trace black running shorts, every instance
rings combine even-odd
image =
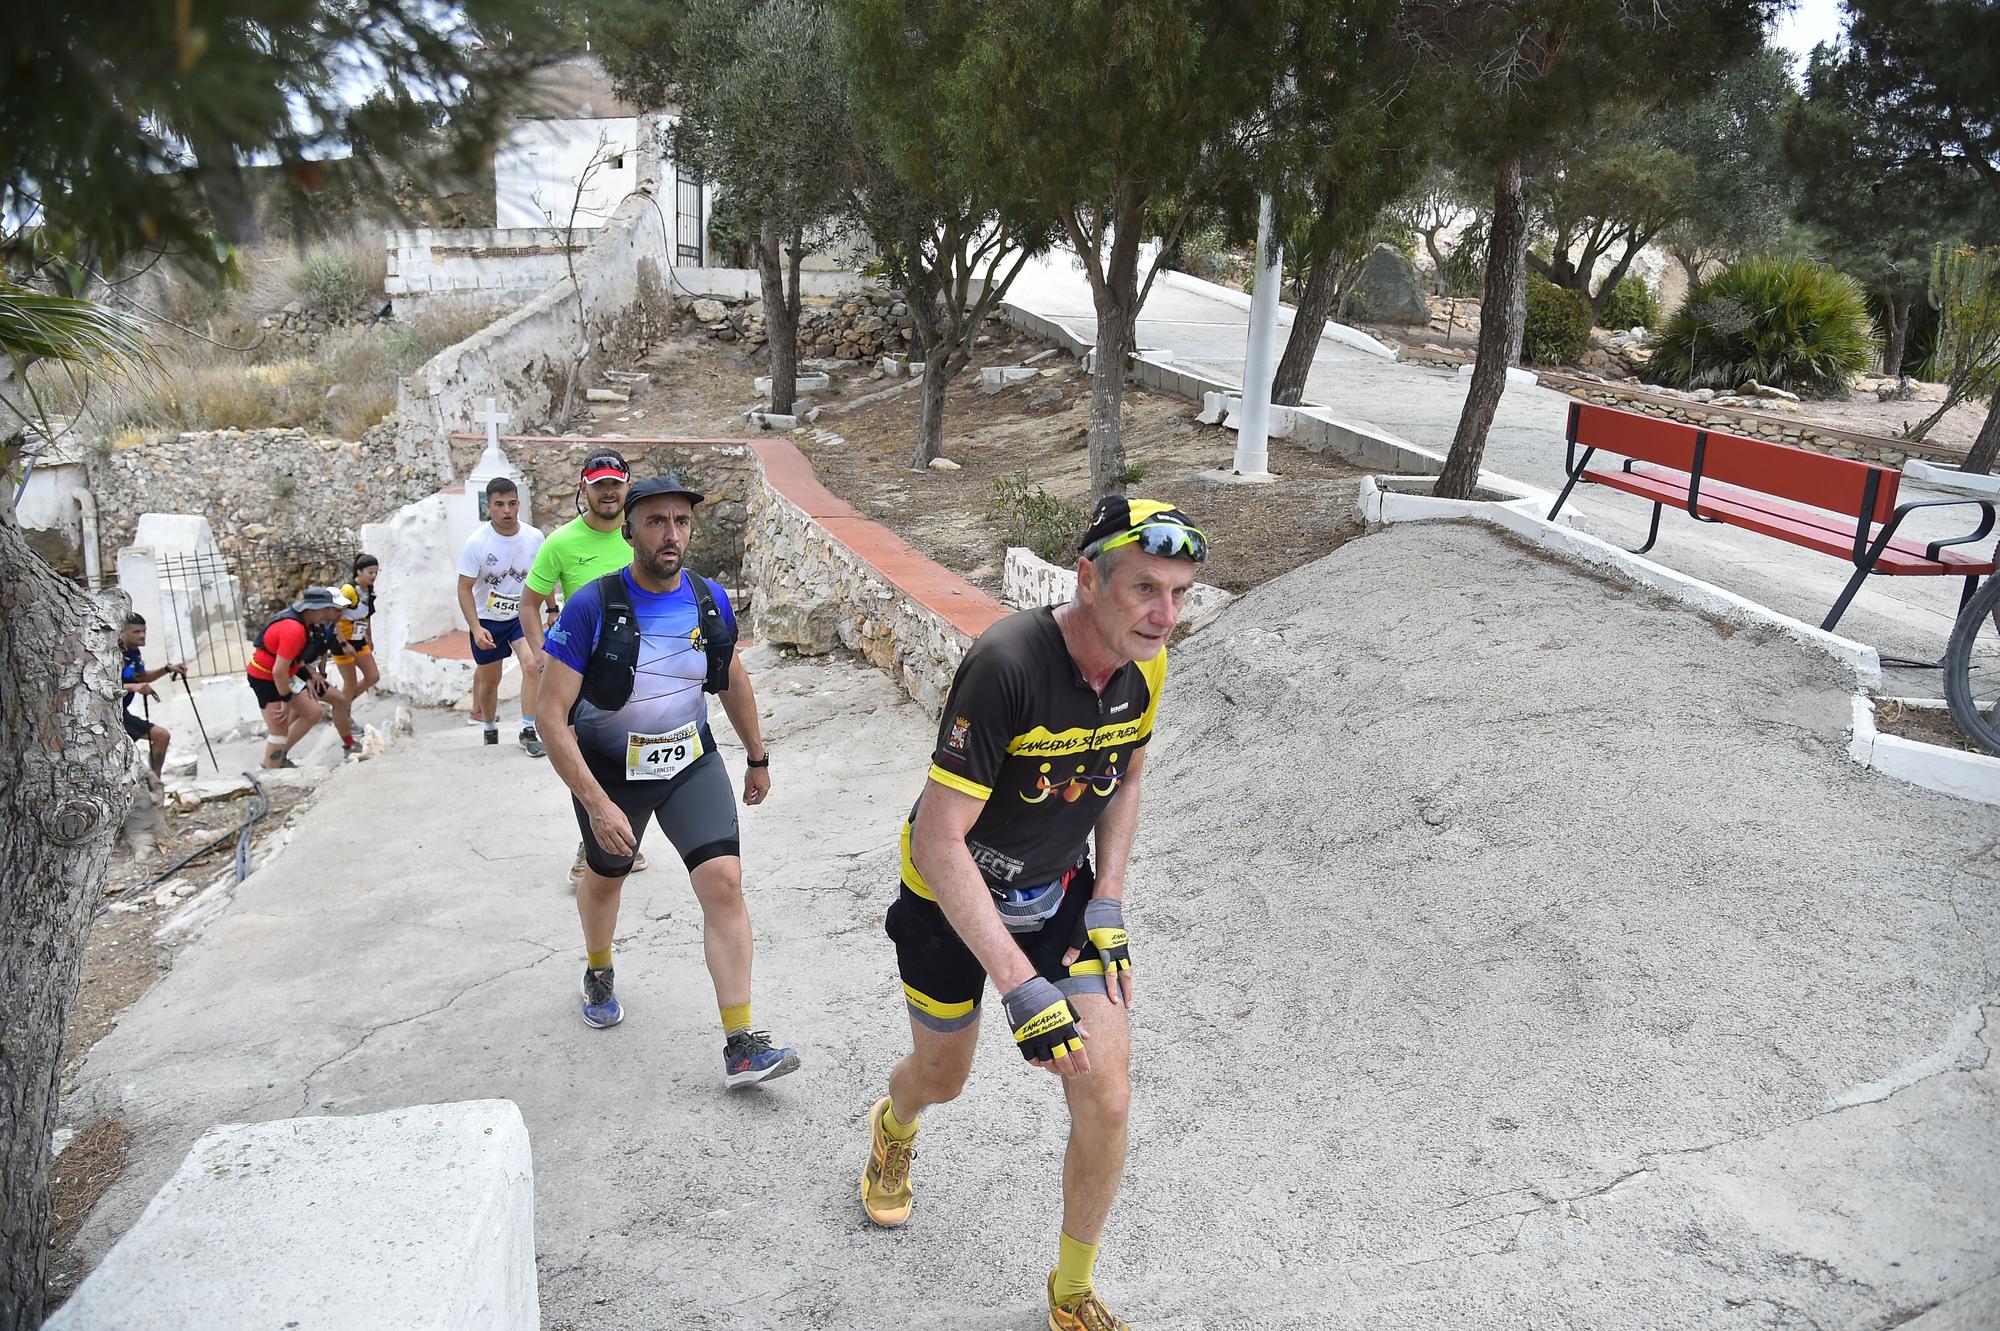
[[[886,914],[885,931],[895,946],[906,1003],[913,1021],[945,1033],[975,1024],[987,977],[979,961],[960,939],[937,902],[918,895],[899,882],[899,895]],[[1094,946],[1086,940],[1075,963],[1066,967],[1062,960],[1077,932],[1094,887],[1093,867],[1087,862],[1078,868],[1055,915],[1036,932],[1011,935],[1040,976],[1050,980],[1067,996],[1105,992],[1103,963]]]
[[[627,781],[619,762],[583,748],[583,756],[594,778],[628,819],[636,844],[643,841],[648,823],[656,820],[690,871],[709,860],[740,855],[739,829],[735,794],[727,768],[704,731],[709,750],[674,778],[661,781]],[[583,803],[572,795],[573,808],[582,836],[586,862],[593,872],[608,878],[623,878],[631,871],[632,856],[615,856],[599,847]]]
[[[128,709],[122,712],[123,726],[129,737],[136,741],[146,740],[152,728],[152,722]]]

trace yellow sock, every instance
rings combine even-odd
[[[752,1004],[747,1002],[742,1004],[722,1005],[720,1009],[722,1022],[726,1036],[749,1030],[752,1025]]]
[[[884,1109],[881,1121],[885,1135],[894,1141],[907,1141],[915,1137],[918,1130],[918,1123],[914,1117],[909,1123],[905,1124],[894,1114],[892,1100]]]
[[[1097,1245],[1080,1243],[1065,1232],[1060,1237],[1059,1258],[1052,1285],[1053,1299],[1059,1304],[1077,1296],[1091,1291],[1094,1265],[1098,1250]]]
[[[604,969],[612,966],[612,949],[608,948],[601,951],[587,951],[587,966],[592,969]]]

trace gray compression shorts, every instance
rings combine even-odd
[[[628,819],[636,844],[643,841],[648,823],[656,820],[690,871],[709,860],[740,855],[739,828],[735,794],[727,768],[710,739],[709,750],[674,778],[663,781],[628,781],[616,762],[584,749],[585,762],[602,788]],[[598,846],[584,805],[572,795],[573,808],[581,832],[587,865],[593,872],[608,878],[622,878],[631,871],[632,856],[615,856]]]

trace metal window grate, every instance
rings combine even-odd
[[[219,553],[203,552],[192,555],[167,556],[157,561],[163,623],[153,628],[151,640],[155,650],[163,649],[168,660],[186,663],[196,676],[242,671],[248,664],[249,648],[245,638],[240,581]]]
[[[703,262],[703,240],[705,232],[705,219],[703,215],[703,179],[683,166],[677,169],[677,191],[676,200],[677,232],[676,263],[700,267]]]

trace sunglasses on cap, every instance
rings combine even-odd
[[[1136,545],[1142,553],[1163,557],[1187,559],[1197,563],[1205,561],[1207,550],[1206,534],[1194,527],[1168,522],[1152,522],[1105,538],[1093,544],[1085,553],[1092,559],[1111,550],[1128,545]]]

